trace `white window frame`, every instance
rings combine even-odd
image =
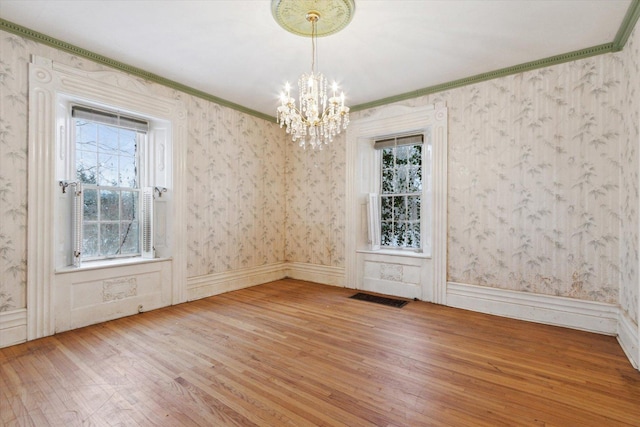
[[[397,104],[376,108],[362,114],[351,121],[346,138],[346,195],[345,248],[345,286],[360,288],[363,284],[363,278],[368,274],[366,262],[390,263],[408,263],[420,265],[425,276],[420,279],[421,299],[441,304],[446,304],[447,278],[447,158],[448,120],[447,108],[444,102],[417,107]],[[431,256],[408,251],[372,251],[368,221],[368,201],[379,186],[378,182],[374,182],[377,172],[372,140],[378,136],[418,132],[431,126],[432,161],[431,204],[430,226],[431,230]]]
[[[56,254],[55,269],[59,272],[67,271],[71,267],[76,268],[91,268],[97,265],[112,265],[142,261],[155,258],[156,254],[153,237],[155,233],[154,222],[155,188],[158,188],[158,197],[166,192],[166,187],[157,184],[156,180],[166,183],[166,179],[162,179],[162,172],[156,170],[153,154],[157,151],[154,146],[154,137],[159,130],[168,127],[166,121],[151,117],[144,118],[149,123],[149,128],[144,138],[140,138],[137,153],[139,164],[138,176],[139,204],[139,212],[140,254],[109,257],[104,256],[87,259],[81,256],[82,250],[82,210],[84,191],[83,184],[77,182],[76,174],[75,139],[75,120],[72,116],[73,107],[80,106],[135,117],[142,117],[139,112],[124,111],[121,106],[101,103],[60,93],[57,100],[56,114],[58,123],[65,123],[60,127],[66,131],[60,133],[56,141],[56,152],[61,153],[56,163],[56,177],[61,188],[70,183],[71,190],[66,198],[61,196],[56,208],[56,221],[54,228],[58,250]],[[170,252],[164,251],[162,257],[171,257]],[[143,205],[149,212],[143,211]]]
[[[372,251],[396,251],[422,254],[426,256],[431,256],[431,215],[432,195],[431,186],[432,178],[431,174],[432,170],[431,161],[432,161],[431,128],[429,127],[419,132],[414,132],[409,134],[423,136],[422,148],[422,190],[420,194],[421,201],[420,214],[420,246],[417,248],[397,246],[386,246],[382,244],[382,205],[381,200],[383,196],[382,185],[382,149],[375,149],[375,169],[378,179],[372,178],[377,191],[369,195],[368,207],[369,239]],[[384,136],[372,138],[372,142],[392,138],[401,138],[404,134]]]
[[[182,100],[159,95],[154,86],[120,72],[107,69],[93,72],[82,70],[39,56],[33,56],[29,66],[28,170],[27,253],[27,339],[30,340],[53,334],[55,330],[55,308],[56,258],[60,248],[55,236],[57,198],[60,192],[59,177],[56,173],[58,164],[68,161],[67,153],[61,150],[57,140],[66,137],[68,126],[66,115],[57,114],[60,98],[74,99],[81,103],[91,102],[101,106],[121,106],[123,110],[157,120],[160,125],[153,136],[155,152],[151,154],[160,176],[155,179],[156,185],[169,189],[162,197],[167,233],[161,236],[162,252],[157,256],[171,261],[171,304],[186,302],[186,253],[186,203],[187,113]]]

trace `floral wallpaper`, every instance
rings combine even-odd
[[[277,125],[218,105],[192,98],[189,105],[188,192],[188,240],[189,258],[187,266],[188,276],[191,277],[268,264],[282,262],[284,255],[285,181],[285,143]]]
[[[345,133],[343,132],[321,150],[302,149],[288,138],[286,142],[287,150],[286,166],[286,228],[285,261],[316,264],[325,266],[344,267],[345,194],[346,164]]]
[[[623,81],[621,106],[624,116],[622,123],[621,142],[621,216],[622,225],[621,240],[621,262],[620,305],[631,320],[639,324],[640,298],[640,285],[638,243],[638,233],[640,218],[640,202],[638,190],[640,163],[638,147],[640,142],[640,27],[636,26],[629,39],[621,55],[624,60],[624,77]]]

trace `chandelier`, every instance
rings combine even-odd
[[[280,96],[280,105],[277,109],[277,121],[296,142],[305,149],[308,143],[313,149],[321,149],[323,145],[332,141],[334,137],[349,125],[349,107],[345,105],[345,97],[343,92],[338,93],[338,83],[333,82],[328,94],[328,82],[322,73],[316,71],[318,24],[326,12],[330,22],[322,28],[322,35],[334,33],[343,28],[352,18],[354,7],[353,0],[326,0],[321,2],[314,0],[272,0],[272,11],[277,22],[286,29],[297,34],[311,36],[312,48],[311,72],[303,74],[298,81],[298,95],[299,107],[296,107],[296,101],[291,95],[291,87],[288,82]],[[305,19],[310,25],[311,33],[302,31],[300,27],[292,27],[292,22],[300,23],[300,15],[306,8]],[[319,10],[325,7],[325,11]]]

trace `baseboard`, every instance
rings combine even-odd
[[[309,281],[322,284],[343,287],[345,287],[345,269],[342,267],[338,267],[318,265],[314,264],[289,262],[291,263],[286,263],[286,277],[295,279]]]
[[[617,338],[623,350],[632,364],[636,369],[640,369],[640,333],[639,328],[621,309],[618,324]]]
[[[286,263],[276,263],[263,266],[234,270],[226,272],[194,277],[187,279],[187,300],[190,301],[224,293],[281,279],[286,277]]]
[[[27,340],[27,312],[26,308],[4,312],[0,312],[0,348],[5,347],[24,342]]]
[[[618,332],[618,317],[619,309],[616,305],[569,298],[500,289],[452,282],[448,282],[447,287],[447,305],[458,308],[546,324],[571,328],[615,336]]]

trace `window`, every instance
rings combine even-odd
[[[428,238],[428,224],[425,218],[430,211],[430,191],[429,187],[430,171],[431,144],[424,144],[425,137],[430,135],[429,128],[424,133],[375,139],[373,146],[376,155],[379,174],[379,187],[375,193],[370,194],[369,207],[370,240],[373,249],[407,249],[419,252],[431,251]]]
[[[423,134],[375,141],[374,148],[381,150],[381,178],[380,201],[381,226],[380,239],[381,247],[419,249],[421,245],[421,213],[422,191],[422,154]]]
[[[139,148],[146,135],[149,125],[144,121],[121,116],[117,114],[78,106],[73,106],[72,112],[75,141],[75,169],[77,182],[82,185],[82,212],[81,219],[82,235],[80,251],[80,260],[87,260],[140,255],[140,221]]]

